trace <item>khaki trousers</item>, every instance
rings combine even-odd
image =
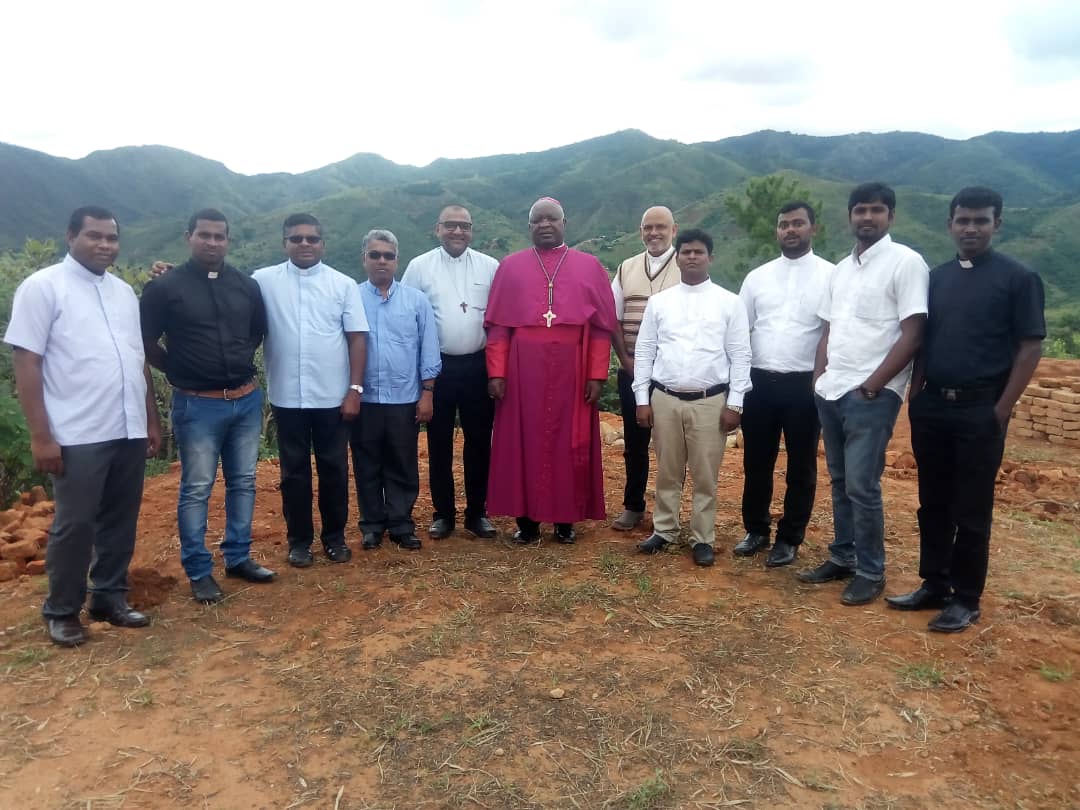
[[[677,541],[680,530],[680,506],[687,469],[693,481],[692,510],[690,525],[693,544],[702,543],[713,546],[715,533],[716,495],[719,470],[726,445],[725,436],[721,429],[721,418],[726,402],[726,394],[690,401],[685,401],[655,389],[650,397],[653,416],[653,431],[657,460],[655,504],[653,520],[655,533],[672,542]]]

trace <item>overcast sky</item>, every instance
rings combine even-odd
[[[0,67],[5,75],[0,140],[67,157],[130,144],[163,144],[195,152],[244,173],[309,170],[364,151],[421,166],[436,158],[536,151],[628,128],[689,143],[770,129],[816,134],[916,130],[962,139],[990,131],[1058,131],[1080,128],[1080,8],[1079,0],[908,0],[904,3],[830,2],[790,3],[699,0],[559,0],[525,3],[506,0],[283,2],[111,0],[102,4],[33,0],[5,5]]]

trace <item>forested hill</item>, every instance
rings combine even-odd
[[[948,198],[963,185],[982,184],[996,187],[1006,198],[1005,224],[998,245],[1039,269],[1047,283],[1051,306],[1080,301],[1080,132],[1023,134],[991,133],[961,142],[913,132],[816,137],[769,131],[693,145],[656,139],[634,129],[542,152],[458,160],[440,159],[423,168],[397,164],[367,153],[302,174],[241,175],[214,161],[164,146],[124,147],[70,160],[0,143],[0,248],[18,248],[26,238],[60,238],[67,215],[78,205],[94,203],[113,208],[123,224],[122,259],[137,264],[155,257],[182,258],[181,234],[187,217],[196,207],[218,206],[230,217],[233,228],[232,258],[239,267],[251,267],[274,261],[280,253],[280,222],[287,213],[308,209],[325,222],[329,262],[345,272],[358,273],[359,238],[372,226],[388,227],[400,236],[404,260],[434,245],[431,229],[439,208],[450,201],[467,203],[477,224],[475,245],[498,256],[526,244],[525,219],[529,204],[542,194],[560,198],[568,212],[570,241],[598,254],[609,265],[640,249],[635,230],[643,209],[658,202],[673,207],[682,226],[703,225],[718,238],[717,276],[736,281],[735,258],[744,238],[723,207],[724,196],[739,192],[750,178],[779,172],[795,178],[822,202],[829,240],[820,251],[832,259],[848,250],[845,198],[853,183],[879,179],[895,186],[899,199],[894,236],[921,251],[932,266],[952,253],[944,228]]]

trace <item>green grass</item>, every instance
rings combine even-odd
[[[1060,668],[1044,662],[1039,669],[1040,675],[1046,680],[1053,683],[1061,683],[1071,679],[1073,672],[1071,664],[1066,663]]]
[[[927,689],[938,687],[944,683],[945,673],[941,668],[931,662],[924,662],[904,665],[897,672],[903,682],[910,687]]]
[[[671,788],[664,779],[663,771],[658,769],[653,776],[626,795],[625,806],[628,810],[649,810],[660,807],[671,795]]]
[[[11,652],[5,653],[8,657],[8,664],[11,669],[23,669],[38,665],[50,659],[52,655],[52,651],[45,647],[27,647]]]

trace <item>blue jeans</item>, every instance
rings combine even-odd
[[[856,574],[878,582],[885,578],[884,518],[880,481],[885,466],[885,453],[902,403],[901,398],[889,389],[883,389],[875,399],[869,400],[856,390],[848,392],[839,399],[831,401],[815,396],[825,444],[827,465],[831,480],[835,541],[829,546],[830,558],[836,564],[855,569]]]
[[[172,424],[181,462],[181,481],[178,505],[178,522],[181,550],[181,562],[189,578],[193,580],[210,575],[213,568],[213,559],[205,544],[209,498],[216,476],[219,457],[225,482],[226,529],[221,547],[226,567],[236,566],[249,558],[252,520],[255,500],[255,470],[259,452],[262,417],[263,393],[257,389],[241,399],[228,400],[197,397],[173,391]]]

